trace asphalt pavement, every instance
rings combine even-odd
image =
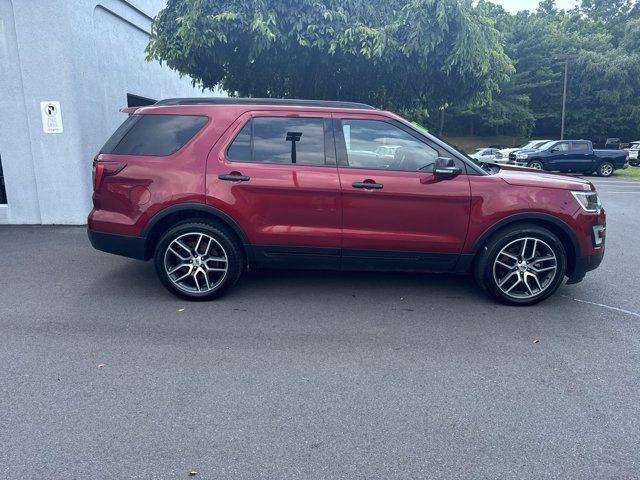
[[[594,178],[608,213],[607,250],[603,264],[579,285],[565,286],[550,300],[531,308],[504,307],[483,296],[469,277],[370,273],[266,272],[249,274],[229,295],[215,302],[191,303],[172,297],[156,279],[153,265],[93,251],[81,227],[0,227],[0,479],[321,479],[498,478],[503,479],[640,478],[640,182]]]

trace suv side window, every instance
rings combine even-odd
[[[432,171],[439,156],[438,151],[422,142],[403,130],[387,122],[378,120],[342,119],[340,122],[346,150],[348,166],[354,168],[374,169],[404,171]]]
[[[571,150],[573,151],[580,152],[588,152],[589,148],[589,146],[587,142],[572,142],[571,146]]]
[[[255,117],[247,122],[237,135],[227,150],[227,158],[231,161],[265,163],[311,165],[325,165],[325,145],[324,122],[323,118]]]
[[[569,150],[569,146],[568,142],[558,142],[560,143],[555,144],[553,148],[554,151],[559,152],[568,152]]]
[[[227,158],[232,161],[245,162],[252,162],[252,150],[251,146],[252,132],[252,122],[250,119],[243,127],[237,135],[227,150]]]
[[[121,125],[103,147],[99,153],[106,154],[152,156],[167,156],[176,152],[194,137],[209,120],[206,116],[160,114],[148,114],[146,115],[132,115]]]

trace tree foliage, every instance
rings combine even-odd
[[[239,96],[338,99],[367,102],[379,106],[403,110],[427,109],[438,110],[452,104],[479,105],[487,103],[514,70],[503,48],[501,35],[493,26],[493,20],[478,13],[470,0],[285,0],[170,0],[153,22],[153,36],[147,49],[149,59],[156,59],[181,73],[191,76],[198,85],[207,88],[218,87]]]
[[[609,136],[618,136],[632,140],[640,136],[640,28],[638,5],[630,0],[584,0],[574,9],[567,11],[559,10],[553,0],[544,0],[536,11],[510,15],[486,1],[481,1],[479,8],[491,9],[498,18],[498,29],[505,35],[505,51],[515,65],[516,73],[500,87],[500,91],[491,104],[449,117],[449,134],[468,134],[469,115],[475,119],[475,125],[484,129],[479,133],[558,138],[561,127],[562,98],[565,62],[568,62],[568,83],[566,133],[569,137],[599,140]]]
[[[555,138],[560,134],[564,70],[568,63],[566,135],[599,140],[609,135],[634,140],[640,137],[640,7],[637,0],[582,0],[573,10],[560,10],[553,0],[542,0],[536,10],[511,14],[488,0],[228,0],[170,0],[154,21],[153,36],[147,49],[149,59],[155,59],[190,77],[203,88],[217,87],[239,96],[331,99],[360,101],[410,114],[417,121],[449,135],[464,134],[510,135]]]

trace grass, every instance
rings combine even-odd
[[[621,169],[614,172],[613,176],[617,177],[635,180],[640,180],[640,167],[630,166],[626,169]]]

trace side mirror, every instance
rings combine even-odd
[[[454,160],[450,158],[440,157],[436,160],[434,171],[434,175],[437,177],[446,178],[450,178],[461,174],[463,170],[459,167],[455,166]]]

